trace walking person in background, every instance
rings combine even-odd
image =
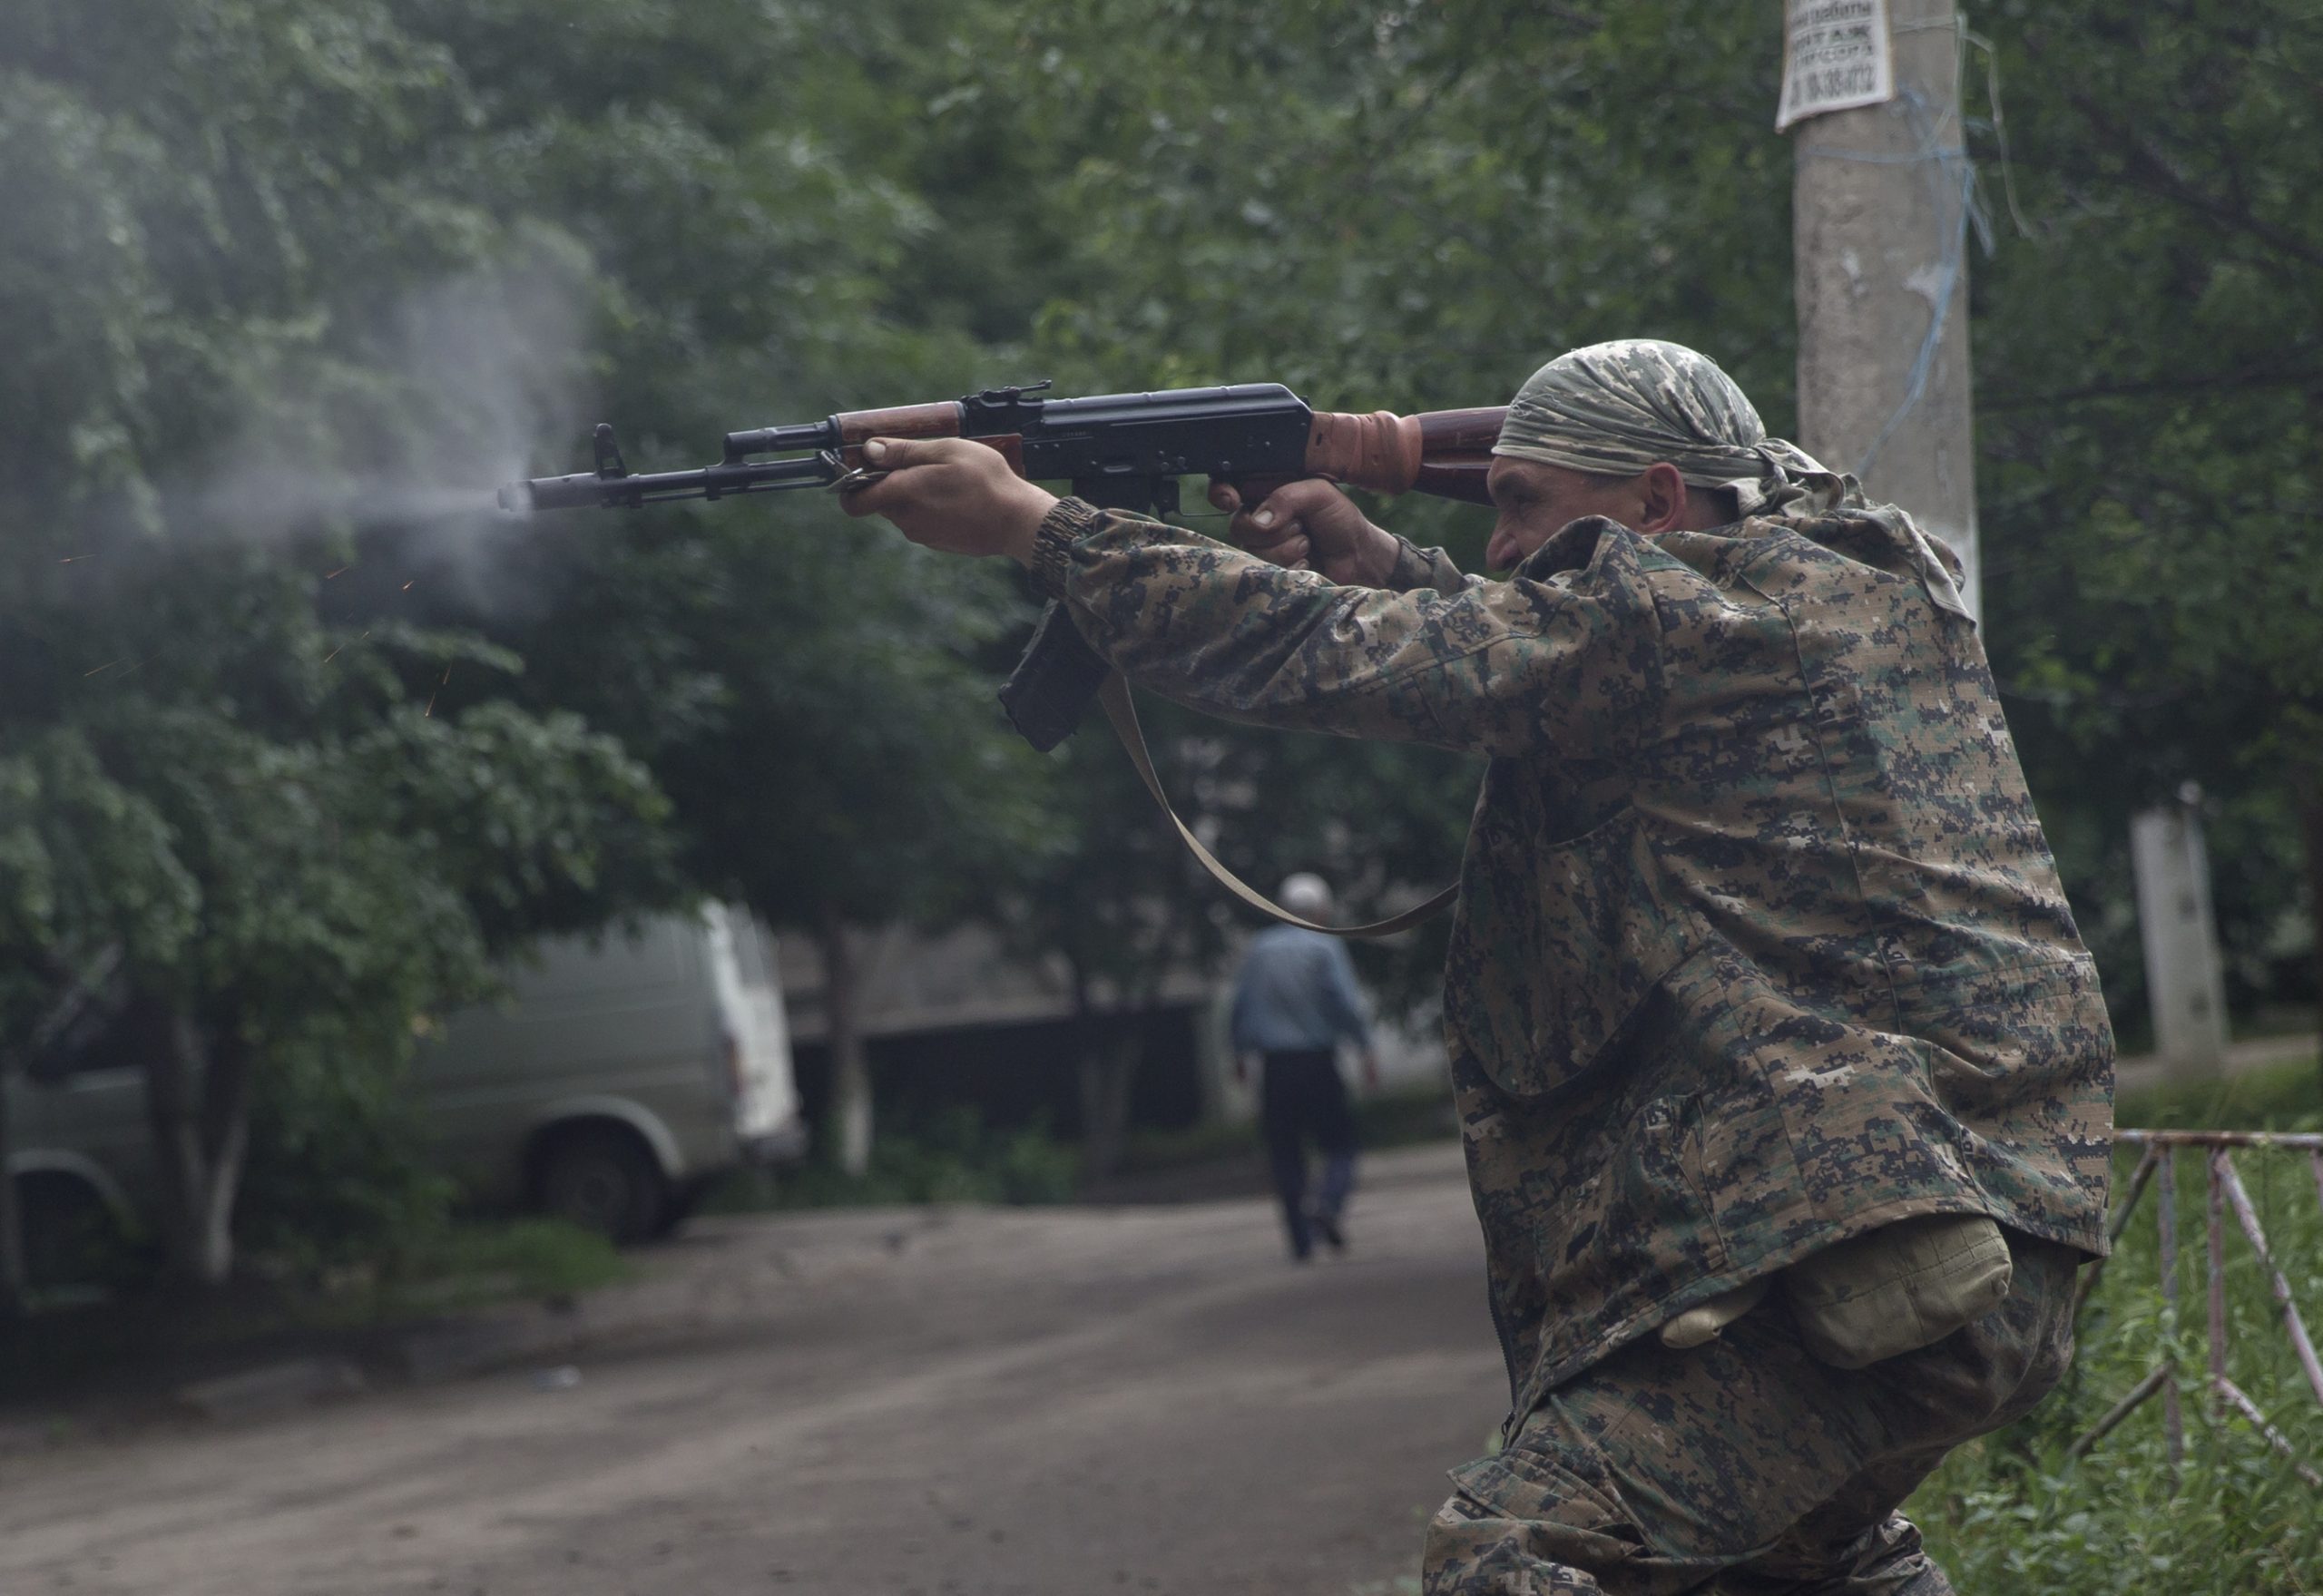
[[[1317,1235],[1335,1250],[1344,1249],[1343,1211],[1353,1184],[1358,1140],[1347,1092],[1338,1069],[1337,1045],[1343,1038],[1359,1048],[1367,1087],[1377,1088],[1379,1068],[1346,945],[1332,935],[1279,925],[1257,934],[1243,957],[1233,998],[1231,1029],[1238,1080],[1247,1080],[1250,1054],[1261,1055],[1260,1129],[1295,1261],[1309,1260]],[[1328,923],[1333,908],[1331,891],[1320,876],[1300,872],[1285,879],[1277,896],[1283,907],[1309,921]],[[1324,1159],[1321,1180],[1311,1209],[1306,1202],[1307,1141],[1312,1139]]]

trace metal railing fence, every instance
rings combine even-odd
[[[2237,1148],[2306,1152],[2323,1202],[2323,1133],[2120,1130],[2115,1141],[2143,1149],[2125,1192],[2109,1221],[2109,1235],[2118,1242],[2150,1183],[2158,1189],[2156,1220],[2161,1293],[2174,1321],[2179,1306],[2176,1162],[2181,1150],[2202,1150],[2207,1187],[2206,1261],[2208,1371],[2200,1385],[2220,1406],[2240,1412],[2309,1484],[2323,1489],[2323,1474],[2301,1459],[2290,1440],[2227,1373],[2229,1338],[2225,1274],[2225,1213],[2230,1208],[2264,1268],[2290,1343],[2318,1404],[2323,1404],[2323,1366],[2295,1302],[2289,1280],[2269,1248],[2258,1215],[2233,1160]],[[2152,1395],[2161,1395],[2168,1457],[2173,1478],[2184,1456],[2184,1425],[2180,1372],[2168,1354],[2071,1447],[2070,1455],[2082,1457]],[[2076,1317],[2106,1267],[2102,1261],[2084,1271],[2075,1297]]]

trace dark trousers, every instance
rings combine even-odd
[[[1426,1596],[1951,1596],[1952,1588],[1897,1507],[1953,1446],[2023,1416],[2058,1382],[2073,1357],[2072,1300],[2078,1252],[2009,1232],[2014,1274],[2009,1296],[1986,1317],[1924,1348],[1850,1372],[1822,1364],[1805,1352],[1778,1293],[1704,1346],[1672,1351],[1649,1333],[1549,1393],[1502,1454],[1453,1471],[1458,1491],[1430,1524],[1424,1562]]]
[[[1358,1139],[1346,1090],[1337,1068],[1333,1049],[1265,1052],[1260,1086],[1260,1129],[1293,1255],[1304,1258],[1312,1250],[1313,1229],[1305,1199],[1307,1174],[1305,1144],[1312,1140],[1325,1160],[1314,1211],[1335,1225],[1352,1187]]]

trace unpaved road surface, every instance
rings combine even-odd
[[[191,1420],[0,1457],[0,1591],[14,1596],[340,1596],[439,1591],[495,1596],[720,1596],[778,1591],[1336,1596],[1411,1590],[1421,1523],[1447,1491],[1441,1471],[1481,1450],[1506,1394],[1483,1299],[1481,1248],[1456,1148],[1433,1146],[1370,1159],[1347,1256],[1294,1268],[1267,1206],[1254,1200],[1122,1209],[885,1211],[711,1219],[642,1258],[643,1278],[589,1301],[578,1384],[547,1389],[525,1368],[231,1423]]]

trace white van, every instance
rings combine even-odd
[[[610,930],[600,939],[564,939],[544,945],[534,967],[515,972],[509,999],[456,1013],[414,1058],[413,1073],[437,1160],[482,1201],[523,1202],[628,1241],[664,1232],[681,1219],[711,1177],[740,1163],[796,1157],[806,1145],[771,940],[740,907],[709,906],[698,918],[671,916],[647,921],[634,936]]]
[[[771,939],[740,906],[710,905],[698,914],[652,917],[635,930],[552,940],[512,973],[506,998],[447,1015],[420,1046],[411,1067],[420,1121],[439,1162],[481,1203],[531,1206],[631,1241],[674,1228],[714,1176],[740,1163],[795,1158],[807,1146]],[[25,1202],[27,1250],[37,1276],[64,1268],[75,1232],[104,1214],[134,1219],[154,1193],[142,1069],[108,1067],[69,1071],[43,1082],[9,1076],[10,1170]]]

